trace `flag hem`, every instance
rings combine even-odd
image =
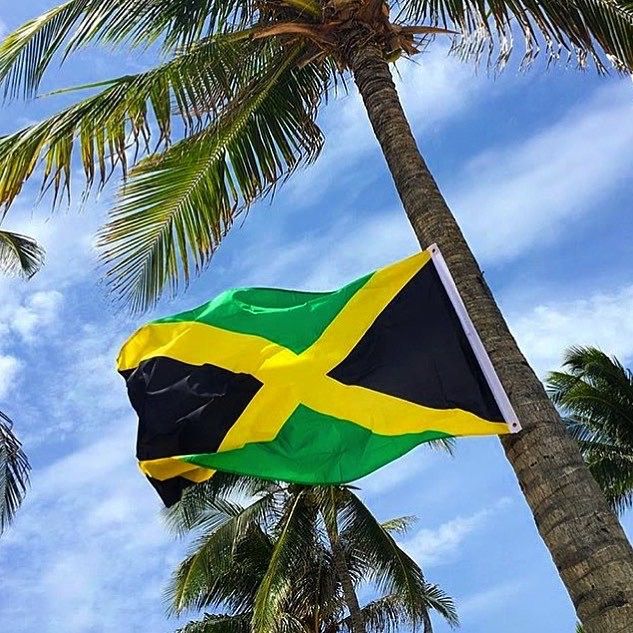
[[[432,261],[453,306],[486,380],[490,388],[501,413],[511,433],[518,433],[522,428],[517,415],[498,376],[490,358],[472,321],[446,262],[437,244],[432,244],[427,250],[431,255]]]

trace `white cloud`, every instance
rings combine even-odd
[[[589,212],[608,194],[633,175],[630,150],[633,145],[633,105],[629,82],[620,82],[597,90],[594,96],[566,114],[556,123],[502,147],[493,148],[474,158],[461,177],[461,182],[448,197],[478,255],[485,261],[507,261],[536,246],[552,243],[575,217]]]
[[[412,536],[401,543],[403,547],[424,569],[432,566],[454,561],[462,544],[469,535],[483,526],[489,518],[511,503],[509,499],[503,498],[493,505],[468,516],[459,516],[442,524],[435,529],[421,528]]]
[[[105,204],[94,198],[89,198],[85,203],[85,208],[80,208],[80,202],[67,209],[59,209],[51,216],[46,200],[39,201],[36,188],[29,184],[23,194],[9,211],[2,223],[3,228],[31,236],[46,250],[45,266],[30,281],[0,279],[0,294],[7,286],[13,292],[21,292],[25,287],[30,290],[55,289],[61,291],[67,286],[87,280],[93,281],[95,274],[95,234],[104,219],[109,197],[105,194]],[[35,215],[32,208],[36,208]]]
[[[402,213],[393,211],[379,214],[359,217],[351,214],[322,231],[310,233],[285,244],[278,254],[271,256],[271,252],[284,242],[283,236],[267,232],[261,238],[248,243],[239,249],[239,256],[232,261],[230,271],[232,282],[239,285],[279,285],[297,287],[308,290],[329,290],[337,287],[376,268],[411,254],[419,247],[409,224]]]
[[[109,438],[93,443],[33,473],[33,489],[17,518],[14,528],[4,535],[0,559],[1,567],[15,571],[3,575],[3,599],[0,603],[0,620],[13,622],[20,631],[40,630],[62,630],[74,633],[93,631],[112,633],[124,627],[134,630],[144,627],[159,631],[174,630],[175,625],[162,619],[161,593],[182,547],[174,543],[159,518],[159,500],[137,469],[133,456],[134,422],[126,418]]]
[[[504,611],[509,600],[514,598],[525,588],[525,583],[521,581],[511,581],[502,583],[493,586],[464,597],[458,601],[458,610],[463,622],[467,619],[472,619],[480,614],[485,614],[488,618],[496,611]]]
[[[61,293],[55,290],[50,290],[46,291],[38,291],[28,297],[24,304],[17,307],[10,318],[10,328],[19,334],[24,341],[31,342],[35,340],[37,332],[42,328],[49,326],[55,322],[59,310],[61,306],[63,297]]]
[[[371,270],[411,254],[419,247],[412,230],[403,214],[399,213],[384,213],[379,215],[367,218],[361,223],[354,219],[342,222],[327,234],[322,236],[319,244],[312,243],[313,255],[317,256],[311,266],[304,268],[310,272],[302,282],[305,287],[313,289],[331,289],[362,275]],[[326,246],[333,243],[338,246],[334,251]],[[321,257],[324,252],[330,253],[327,258]]]
[[[7,355],[0,355],[0,400],[5,399],[15,389],[15,385],[19,371],[21,367],[21,362],[13,356]]]
[[[563,352],[568,346],[575,345],[597,346],[606,352],[616,356],[623,362],[630,362],[633,358],[633,285],[629,285],[610,293],[599,292],[589,296],[572,300],[544,302],[527,309],[511,310],[509,320],[511,328],[523,350],[537,372],[541,376],[559,366]]]
[[[355,483],[361,490],[363,495],[372,498],[379,497],[389,492],[411,478],[431,468],[435,462],[433,452],[416,450],[391,463],[361,479]]]

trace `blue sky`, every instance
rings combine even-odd
[[[0,540],[0,621],[16,633],[172,631],[178,623],[165,617],[161,594],[171,570],[187,546],[168,535],[159,517],[160,502],[138,472],[134,460],[135,421],[113,363],[122,340],[142,321],[114,312],[98,280],[92,237],[111,201],[111,190],[90,201],[80,214],[74,206],[51,217],[45,204],[36,205],[36,189],[28,186],[3,225],[36,235],[48,249],[48,267],[28,284],[0,279],[0,407],[14,418],[34,467],[32,491],[12,530]],[[523,349],[540,374],[557,366],[563,349],[570,344],[595,344],[630,364],[633,359],[633,284],[631,199],[633,194],[633,86],[631,81],[563,68],[519,74],[513,65],[497,79],[458,62],[439,45],[413,62],[400,64],[402,96],[420,145],[477,255]],[[465,633],[573,631],[574,613],[496,439],[461,439],[454,458],[422,447],[363,481],[363,495],[379,517],[416,514],[420,520],[402,544],[422,563],[428,577],[456,597]],[[164,301],[155,314],[168,314],[203,302],[227,287],[254,284],[325,290],[414,251],[416,245],[355,93],[330,104],[321,119],[329,141],[318,165],[297,174],[271,203],[260,204],[223,244],[210,270],[176,301]],[[45,89],[137,71],[149,60],[93,49],[77,55],[62,70],[52,69]],[[0,134],[50,113],[68,100],[58,97],[5,106],[0,112]],[[51,0],[16,3],[0,0],[0,18],[6,30],[53,4]],[[633,513],[623,521],[632,535]]]

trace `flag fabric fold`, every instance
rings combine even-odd
[[[168,506],[178,501],[185,487],[208,479],[217,470],[305,484],[333,484],[353,481],[397,458],[423,442],[468,435],[498,435],[520,428],[473,328],[464,329],[465,312],[436,246],[361,278],[333,292],[308,292],[261,288],[232,289],[196,309],[151,322],[138,330],[122,347],[117,366],[127,383],[129,398],[139,417],[137,456],[141,467]]]

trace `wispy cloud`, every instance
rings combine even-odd
[[[16,308],[10,319],[10,328],[18,334],[26,342],[33,342],[38,329],[48,326],[54,323],[63,298],[62,294],[55,290],[50,290],[46,291],[38,291],[29,296],[24,303]]]
[[[519,135],[509,144],[488,150],[473,159],[449,190],[449,199],[478,255],[486,262],[500,262],[512,259],[535,247],[553,243],[575,218],[591,211],[607,195],[626,183],[633,175],[631,148],[633,144],[633,106],[630,81],[605,86],[549,127],[533,130],[529,135]]]
[[[459,599],[459,614],[463,621],[471,620],[484,613],[490,619],[495,612],[505,611],[509,600],[517,596],[525,588],[525,582],[518,580],[514,580],[497,584]]]
[[[511,327],[528,358],[541,376],[550,370],[556,369],[560,364],[562,353],[568,346],[575,345],[597,346],[606,352],[618,356],[624,363],[633,360],[633,285],[628,285],[610,293],[598,292],[578,299],[544,302],[527,308],[523,306],[513,314],[510,312],[510,321]]]
[[[10,355],[0,355],[0,401],[3,400],[9,396],[14,392],[19,371],[22,363],[15,357]]]
[[[485,525],[489,519],[511,504],[510,499],[502,498],[495,504],[470,515],[456,517],[432,529],[428,528],[421,528],[411,537],[403,541],[402,546],[413,558],[426,568],[455,561],[459,553],[459,549],[468,536]]]
[[[629,84],[617,83],[605,87],[549,126],[519,134],[510,142],[474,157],[445,187],[452,207],[476,253],[484,265],[501,264],[524,255],[537,246],[554,243],[572,223],[591,210],[603,197],[616,190],[633,172],[629,154],[633,139],[633,127],[629,124],[633,110]],[[255,243],[246,244],[236,265],[242,271],[239,277],[247,283],[281,283],[316,289],[331,288],[367,271],[412,252],[418,246],[415,237],[401,209],[393,209],[373,215],[362,214],[362,223],[352,212],[323,230],[293,238],[280,254],[270,257],[271,245],[283,242],[273,228],[267,228]],[[362,157],[364,132],[353,132],[361,146],[351,150],[344,141],[346,126],[359,126],[360,113],[356,113],[334,138],[341,139],[337,152]],[[304,204],[319,177],[314,167],[305,172],[312,185],[299,179],[296,183]],[[318,189],[319,195],[337,189],[328,175]],[[320,163],[330,170],[327,157]],[[345,154],[344,165],[352,159]],[[358,175],[358,170],[350,169],[350,173]],[[368,147],[375,142],[369,138]]]
[[[12,623],[15,631],[56,630],[83,633],[87,631],[112,632],[127,629],[169,630],[175,627],[162,619],[160,604],[162,590],[180,550],[158,519],[158,500],[137,470],[132,457],[133,421],[128,419],[128,431],[122,426],[108,438],[98,441],[56,461],[34,474],[32,492],[13,529],[7,533],[0,555],[0,563],[6,569],[12,568],[14,573],[3,574],[3,599],[0,603],[0,620]],[[146,605],[154,605],[150,614],[145,611]]]

